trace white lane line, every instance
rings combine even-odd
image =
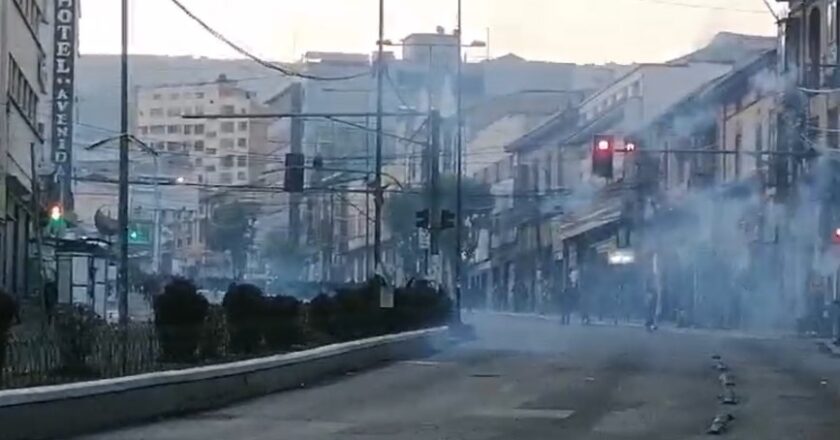
[[[502,418],[525,419],[552,419],[559,420],[566,419],[572,416],[575,411],[571,410],[539,409],[484,409],[473,412],[472,415],[482,417]]]

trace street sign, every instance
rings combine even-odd
[[[419,248],[423,250],[428,250],[431,246],[431,235],[429,230],[422,228],[418,228],[418,240]]]

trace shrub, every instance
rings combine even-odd
[[[194,362],[208,308],[208,301],[197,292],[196,286],[190,281],[185,279],[175,279],[165,286],[163,293],[154,299],[155,324],[164,360],[175,362]]]
[[[60,370],[65,374],[76,376],[90,376],[94,374],[93,370],[87,363],[87,358],[92,352],[98,335],[97,332],[105,326],[105,322],[89,307],[82,305],[61,304],[57,307],[54,323],[61,365]]]
[[[263,304],[263,337],[267,346],[271,349],[276,350],[285,350],[300,342],[302,333],[300,325],[300,318],[301,302],[296,298],[289,296],[264,297]]]
[[[321,293],[314,298],[308,303],[307,312],[307,325],[318,333],[331,336],[336,336],[335,331],[335,316],[336,302],[332,297],[325,293]]]
[[[443,289],[435,288],[428,283],[423,281],[410,283],[406,287],[396,290],[395,295],[394,321],[396,325],[396,330],[410,330],[446,324],[450,318],[452,307],[452,301]]]
[[[1,372],[5,364],[5,356],[9,330],[18,316],[18,306],[15,300],[11,296],[0,290],[0,370]]]
[[[222,345],[225,341],[226,335],[226,327],[224,311],[221,305],[216,305],[210,304],[202,331],[199,349],[199,354],[202,359],[217,359],[221,357],[224,351]]]
[[[263,303],[263,292],[257,287],[250,284],[241,284],[231,286],[225,295],[222,305],[224,309],[229,332],[231,350],[236,353],[245,354],[256,353],[259,349],[262,335],[261,326]]]
[[[386,331],[385,314],[379,306],[379,291],[378,284],[374,281],[370,281],[358,286],[337,290],[335,297],[335,326],[334,333],[337,338],[345,340],[352,340],[382,333]]]

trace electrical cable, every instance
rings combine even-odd
[[[202,19],[196,15],[179,0],[172,0],[170,1],[185,14],[213,36],[240,54],[262,66],[282,73],[285,75],[305,79],[321,81],[342,81],[365,77],[371,75],[372,70],[369,70],[355,74],[342,76],[326,77],[297,72],[265,60],[253,54],[235,43],[216,30]]]

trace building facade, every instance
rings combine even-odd
[[[33,173],[32,150],[40,157],[44,155],[45,132],[51,108],[46,97],[51,88],[46,63],[52,52],[51,46],[52,36],[51,21],[52,3],[39,0],[2,0],[0,4],[0,93],[0,106],[3,110],[0,116],[0,214],[0,235],[0,256],[2,263],[0,274],[0,285],[13,294],[24,295],[29,289],[29,240],[32,235],[32,222],[33,216],[31,202]]]

